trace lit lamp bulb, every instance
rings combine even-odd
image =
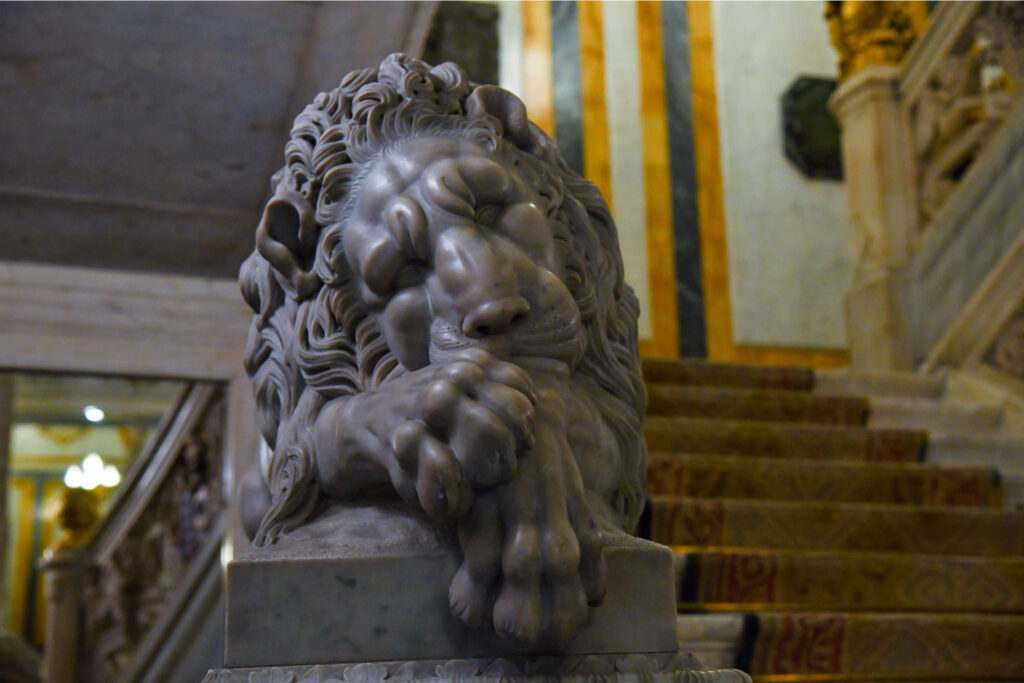
[[[105,414],[103,410],[94,405],[88,405],[83,408],[83,415],[88,422],[95,423],[101,423],[105,418]]]
[[[81,465],[71,465],[65,473],[64,482],[68,488],[79,488],[87,490],[92,490],[99,486],[107,488],[113,488],[119,485],[121,478],[118,470],[114,465],[104,464],[101,457],[98,453],[89,453],[83,460]]]
[[[108,464],[104,468],[100,479],[100,483],[103,487],[110,488],[116,487],[120,482],[121,478],[117,468],[113,465]]]
[[[103,473],[104,464],[98,453],[90,453],[84,459],[82,463],[82,468],[84,475],[84,479],[82,487],[87,490],[91,490],[100,484]]]
[[[64,479],[65,485],[69,488],[83,488],[84,474],[81,467],[78,465],[71,465],[67,470]]]

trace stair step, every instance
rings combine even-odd
[[[852,426],[840,427],[835,426],[673,417],[650,417],[645,420],[645,436],[649,450],[745,455],[780,458],[784,457],[875,462],[902,462],[915,461],[921,458],[926,435],[921,431],[873,429]]]
[[[869,410],[867,424],[874,427],[939,430],[973,433],[992,433],[999,429],[1001,425],[1003,412],[1001,406],[972,404],[924,399],[914,399],[899,397],[879,397],[869,399]]]
[[[793,391],[772,391],[672,384],[650,384],[648,388],[648,416],[672,415],[721,419],[802,422],[825,424],[864,424],[868,413],[867,399],[844,396],[830,396]]]
[[[851,503],[879,503],[941,506],[1000,507],[1000,479],[997,472],[988,468],[950,468],[897,463],[868,465],[854,462],[802,460],[652,452],[649,457],[648,468],[649,493],[658,495],[775,500],[798,500]]]
[[[714,614],[681,614],[677,616],[677,632],[680,652],[691,653],[707,668],[732,668],[736,666],[737,657],[743,640],[745,624],[748,618],[744,614],[728,613],[716,613]]]
[[[736,549],[710,549],[677,554],[678,597],[681,609],[693,608],[742,610],[748,609],[922,611],[965,612],[1024,612],[1024,557],[983,557],[909,554],[905,553],[776,551]]]
[[[1016,436],[974,435],[932,432],[926,452],[926,459],[931,463],[942,464],[972,465],[994,467],[1005,475],[1019,477],[1024,476],[1024,438]]]
[[[794,680],[794,676],[816,676],[812,680],[899,679],[943,679],[957,678],[990,682],[1001,679],[1020,680],[1024,675],[1024,617],[1003,615],[850,613],[846,612],[814,613],[771,612],[756,615],[756,634],[751,652],[741,654],[739,665],[753,676],[755,681]]]
[[[649,383],[672,383],[723,386],[739,388],[808,391],[812,388],[814,380],[814,371],[804,368],[711,363],[706,361],[690,359],[677,360],[643,359],[643,372],[645,381]]]
[[[709,546],[801,550],[836,550],[925,553],[957,555],[1024,555],[1024,513],[966,508],[955,509],[892,505],[711,499],[652,496],[651,539],[664,545],[698,548]]]
[[[945,391],[945,382],[943,378],[911,373],[879,373],[841,369],[837,370],[820,370],[813,373],[813,392],[834,395],[856,395],[872,397],[894,397],[936,399],[941,398]]]
[[[1001,473],[1000,490],[1000,495],[1003,509],[1024,512],[1024,476],[1017,474],[1006,475]]]

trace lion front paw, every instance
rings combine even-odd
[[[459,517],[469,508],[475,491],[492,487],[511,478],[516,471],[518,451],[533,445],[535,395],[531,379],[523,370],[480,349],[468,349],[442,368],[431,367],[417,373],[412,404],[389,440],[397,468],[392,474],[393,483],[405,499],[416,502],[433,517]]]
[[[490,617],[496,632],[501,636],[531,644],[544,637],[561,648],[581,631],[589,618],[589,604],[599,603],[604,594],[606,574],[602,535],[587,506],[579,471],[558,420],[538,422],[536,447],[521,454],[516,478],[478,497],[473,514],[467,515],[458,532],[465,560],[453,579],[449,596],[453,612],[469,625],[481,625]]]

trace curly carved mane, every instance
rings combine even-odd
[[[620,487],[612,502],[627,530],[634,528],[644,502],[646,453],[641,435],[641,420],[646,400],[638,361],[637,332],[638,301],[625,281],[614,221],[596,187],[567,167],[550,138],[528,121],[521,101],[502,89],[470,83],[463,69],[449,62],[435,67],[400,54],[392,54],[379,67],[348,73],[336,89],[321,94],[296,118],[285,152],[286,165],[271,179],[276,194],[302,195],[314,234],[315,252],[308,264],[310,275],[299,287],[276,270],[257,246],[240,269],[243,296],[254,312],[244,363],[254,384],[260,428],[273,453],[264,469],[273,500],[254,541],[266,545],[306,520],[314,510],[319,496],[311,437],[312,424],[326,400],[371,390],[405,371],[388,348],[376,322],[360,302],[342,247],[342,233],[364,166],[405,138],[422,135],[452,136],[475,141],[491,151],[512,158],[548,204],[547,213],[569,289],[580,309],[586,341],[585,355],[577,371],[593,379],[603,390],[595,398],[602,416],[615,435],[621,456]]]

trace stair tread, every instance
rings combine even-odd
[[[863,502],[941,506],[999,507],[1001,478],[995,469],[983,467],[948,467],[916,463],[866,463],[851,461],[759,458],[740,455],[669,453],[656,451],[650,453],[648,461],[649,492],[653,495],[670,495],[712,498],[737,498],[771,500],[804,500],[854,503]]]
[[[879,461],[914,461],[921,458],[927,435],[921,430],[880,429],[857,426],[816,425],[746,420],[723,420],[700,418],[654,416],[645,421],[645,436],[648,447],[653,450],[679,450],[691,452],[756,455],[763,457],[787,457]]]
[[[882,372],[859,371],[846,368],[835,370],[814,370],[813,391],[834,395],[856,395],[872,397],[885,396],[899,396],[937,399],[944,395],[946,384],[944,378],[907,372]]]
[[[751,365],[716,363],[694,359],[671,360],[653,359],[644,359],[642,365],[645,382],[670,382],[690,384],[808,391],[813,387],[814,373],[809,368],[787,367],[771,367]]]
[[[651,538],[676,547],[680,602],[679,641],[723,659],[739,651],[737,665],[759,681],[806,680],[995,681],[1024,679],[1024,513],[997,509],[1005,486],[1024,477],[1024,439],[1004,435],[1002,406],[947,401],[945,378],[915,374],[745,366],[691,361],[644,363],[650,405],[644,433],[650,450]]]
[[[933,430],[931,434],[931,441],[937,445],[962,445],[974,447],[990,447],[995,450],[1005,450],[1024,451],[1024,437],[1012,435],[995,435],[962,433],[949,431]]]
[[[824,612],[781,612],[767,611],[756,614],[756,636],[751,647],[740,654],[739,666],[759,680],[773,680],[762,676],[807,675],[840,677],[844,680],[860,677],[915,679],[941,678],[945,680],[958,678],[991,681],[1006,678],[1020,678],[1024,673],[1024,616],[923,613]]]
[[[890,397],[876,397],[867,400],[869,406],[867,420],[869,426],[939,430],[955,430],[967,432],[993,432],[1001,426],[1003,413],[1002,406],[916,398]]]
[[[1024,513],[977,508],[945,508],[882,504],[717,499],[652,496],[651,537],[658,543],[680,546],[719,546],[805,550],[862,550],[964,555],[1024,555]]]
[[[886,552],[769,550],[738,548],[708,548],[704,549],[676,549],[679,602],[696,603],[704,608],[751,609],[755,606],[765,609],[806,609],[908,611],[1019,612],[1024,610],[1024,557],[989,557],[966,555],[922,555]]]
[[[954,434],[931,431],[929,437],[929,442],[925,457],[928,462],[939,464],[969,464],[997,468],[1003,475],[1020,477],[1024,475],[1024,438],[1016,436],[992,435]]]
[[[830,396],[797,391],[771,390],[672,384],[648,384],[648,416],[683,416],[722,419],[738,419],[860,425],[864,423],[868,412],[868,402],[864,398],[845,396]]]

